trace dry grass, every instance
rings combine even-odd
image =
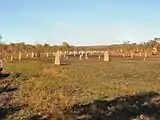
[[[11,79],[12,82],[18,84],[19,86],[18,90],[14,92],[14,96],[13,103],[19,103],[27,106],[20,111],[14,114],[16,116],[21,116],[25,117],[40,113],[46,114],[51,113],[53,118],[59,119],[64,117],[63,110],[71,106],[80,102],[89,102],[95,99],[100,99],[106,96],[110,96],[114,97],[124,95],[132,95],[144,91],[159,91],[160,81],[159,82],[160,74],[160,64],[159,60],[151,60],[147,59],[145,62],[141,59],[132,59],[136,62],[123,62],[124,60],[117,58],[112,58],[112,62],[103,62],[103,60],[98,60],[98,58],[90,58],[87,60],[84,59],[80,61],[76,58],[70,58],[68,61],[71,65],[54,66],[52,59],[47,59],[28,61],[16,61],[7,65],[4,72],[17,72],[22,74],[18,77],[12,77],[6,79]],[[28,116],[26,111],[30,111]],[[17,117],[13,117],[12,119],[17,119]]]
[[[51,76],[54,76],[58,74],[58,72],[54,69],[56,68],[44,68],[42,74],[45,76],[49,76],[47,75]]]

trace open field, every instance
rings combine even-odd
[[[136,58],[132,60],[119,58],[114,58],[109,62],[104,62],[102,58],[99,61],[98,57],[93,57],[86,60],[85,59],[81,60],[77,57],[70,57],[70,59],[66,61],[67,65],[55,66],[53,58],[40,58],[32,60],[28,60],[14,61],[6,63],[4,70],[5,75],[1,76],[3,77],[0,82],[1,90],[0,98],[4,98],[0,102],[1,107],[0,110],[0,119],[16,120],[23,119],[54,119],[52,120],[70,119],[65,111],[71,109],[73,105],[80,104],[86,104],[91,102],[94,100],[102,100],[107,97],[112,98],[128,95],[135,95],[141,92],[148,92],[152,91],[156,92],[160,92],[160,58],[149,58],[145,61],[142,59]]]

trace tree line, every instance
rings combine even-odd
[[[25,42],[16,43],[4,44],[6,43],[0,44],[0,46],[1,50],[6,53],[10,53],[25,52],[54,52],[58,50],[65,51],[94,51],[105,50],[118,51],[122,50],[123,51],[128,52],[132,50],[134,52],[142,50],[147,51],[149,52],[153,50],[154,47],[156,47],[158,51],[160,48],[160,44],[156,41],[158,40],[150,40],[147,42],[141,43],[139,44],[135,43],[131,43],[128,41],[127,41],[122,44],[105,45],[103,46],[75,46],[68,44],[70,43],[64,42],[60,45],[51,45],[46,43],[44,44],[38,44],[34,45],[23,43]]]

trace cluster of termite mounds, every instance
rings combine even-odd
[[[102,60],[106,62],[111,61],[111,56],[117,56],[123,58],[129,57],[130,59],[134,59],[132,58],[137,57],[142,58],[142,60],[146,61],[146,58],[150,55],[157,55],[158,51],[157,52],[157,48],[153,48],[152,52],[148,52],[143,50],[140,50],[136,51],[130,50],[130,52],[124,52],[122,49],[118,52],[113,50],[99,51],[62,51],[58,50],[55,52],[33,52],[27,53],[21,52],[12,54],[14,53],[8,54],[7,52],[7,59],[9,59],[11,60],[9,61],[20,60],[26,59],[24,60],[38,58],[42,57],[43,58],[54,57],[54,64],[57,65],[62,65],[62,59],[68,60],[70,56],[78,56],[79,60],[88,59],[90,58],[88,57],[96,56],[99,61],[102,57],[104,59]],[[2,57],[2,53],[1,51],[0,58],[0,72],[2,72],[3,68],[3,62],[6,56],[3,56],[3,60]]]
[[[62,56],[61,51],[58,50],[55,55],[55,59],[54,64],[57,65],[61,65],[62,61],[61,63],[61,58]],[[79,55],[79,60],[82,60],[82,56],[83,58],[84,56],[87,61],[89,52],[81,52],[77,54],[74,54],[74,56]],[[108,51],[104,51],[103,53],[104,55],[104,61],[110,61],[109,54],[109,52]],[[65,59],[69,59],[69,57],[67,53],[65,52],[63,55]],[[101,55],[100,56],[99,54],[98,59],[101,59]]]
[[[101,55],[102,56],[104,61],[109,62],[107,61],[111,61],[111,57],[109,56],[116,56],[124,58],[126,57],[130,57],[130,59],[133,59],[135,57],[143,58],[144,59],[141,59],[145,61],[148,56],[152,54],[152,55],[156,55],[157,53],[157,51],[155,50],[151,53],[150,53],[143,51],[143,52],[141,51],[137,53],[136,53],[132,51],[131,51],[127,54],[126,54],[122,52],[121,53],[117,55],[114,51],[107,51],[109,50],[103,51],[69,51],[71,52],[67,51],[63,52],[58,50],[54,55],[55,55],[55,62],[53,62],[57,65],[61,65],[61,59],[63,55],[65,59],[69,59],[70,54],[72,56],[79,56],[79,60],[86,59],[86,60],[89,59],[89,56],[93,56],[96,55],[98,59],[101,59]]]

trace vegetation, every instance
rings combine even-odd
[[[59,50],[57,49],[64,51],[82,50],[86,51],[91,50],[104,50],[108,49],[114,51],[119,52],[121,49],[126,52],[130,52],[130,50],[133,50],[135,53],[138,49],[139,51],[141,50],[151,52],[155,46],[158,50],[160,49],[160,45],[157,41],[157,39],[154,40],[150,40],[147,42],[141,43],[139,44],[135,43],[131,43],[128,41],[127,41],[122,44],[109,45],[95,46],[73,46],[68,44],[70,43],[65,42],[61,43],[63,44],[58,46],[56,45],[54,45],[52,46],[46,43],[43,45],[39,44],[35,45],[26,44],[23,42],[19,43],[1,44],[1,46],[0,46],[3,50],[3,52],[7,54],[11,53],[28,52],[51,52]]]
[[[109,62],[105,62],[101,59],[100,61],[97,57],[91,57],[87,60],[78,60],[78,57],[70,57],[70,59],[66,61],[68,65],[56,66],[53,63],[53,58],[42,58],[30,60],[14,61],[5,64],[4,72],[5,74],[1,76],[0,86],[2,90],[0,95],[2,99],[0,102],[2,105],[0,109],[1,119],[15,120],[24,119],[48,119],[50,118],[56,120],[65,119],[65,120],[69,119],[69,116],[65,114],[65,110],[70,108],[76,104],[84,103],[88,103],[94,100],[101,99],[108,96],[112,97],[112,98],[125,95],[134,95],[140,92],[147,91],[153,91],[158,92],[160,89],[160,64],[159,60],[153,58],[149,58],[145,61],[135,58],[132,61],[120,58],[110,58],[113,60]],[[9,77],[7,73],[10,73]]]

